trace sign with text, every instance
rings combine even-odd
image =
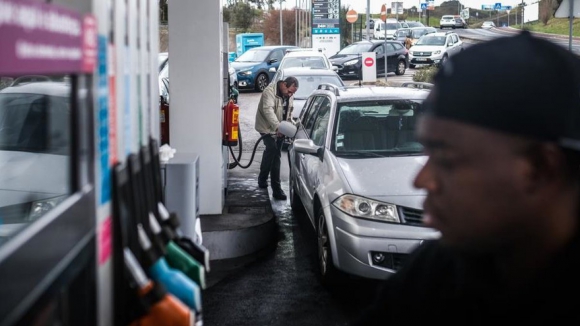
[[[316,34],[312,36],[312,49],[321,49],[322,52],[329,57],[335,54],[340,51],[340,35],[336,34],[326,35],[322,35]]]
[[[313,0],[312,7],[312,28],[340,28],[340,21],[339,17],[340,13],[340,0]]]
[[[27,0],[0,0],[0,68],[0,74],[11,75],[28,74],[75,73],[89,70],[94,68],[96,60],[96,21],[90,18],[85,20],[79,13],[53,4]],[[88,29],[88,34],[83,33]]]
[[[363,53],[362,54],[362,81],[365,82],[376,82],[376,53],[374,52],[365,52]]]
[[[427,10],[435,10],[435,6],[434,1],[428,1]]]
[[[399,14],[399,15],[404,13],[403,2],[392,2],[391,5],[391,13],[394,14]]]
[[[340,40],[340,0],[312,0],[312,24],[311,28],[312,34],[312,47],[316,49],[321,49],[328,56],[332,55],[339,51],[341,43]]]

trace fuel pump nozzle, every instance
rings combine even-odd
[[[137,224],[138,232],[139,242],[145,255],[146,266],[152,279],[157,282],[163,284],[168,291],[197,313],[201,313],[202,309],[201,294],[201,288],[181,272],[170,267],[164,257],[160,255],[157,248],[154,248],[141,224]]]
[[[126,270],[131,280],[135,285],[142,305],[147,312],[144,316],[132,322],[129,326],[153,326],[164,325],[189,326],[195,324],[195,316],[188,307],[171,295],[167,293],[166,289],[158,283],[152,281],[148,278],[129,248],[124,248],[124,257]]]
[[[176,237],[173,239],[175,243],[197,261],[203,264],[206,272],[210,272],[210,251],[202,245],[194,242],[190,239],[182,235],[179,228],[180,224],[178,216],[174,213],[169,213],[163,203],[158,202],[158,211],[162,227],[173,230]]]
[[[167,252],[165,258],[170,267],[172,267],[182,272],[192,280],[198,284],[202,289],[206,289],[205,273],[205,269],[199,262],[194,259],[186,252],[182,249],[173,241],[174,233],[168,228],[162,229],[155,217],[152,213],[149,213],[149,222],[153,233],[155,237],[161,238]]]

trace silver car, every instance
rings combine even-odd
[[[414,177],[427,160],[423,153],[421,144],[416,141],[414,133],[417,116],[421,109],[421,104],[430,90],[396,87],[353,87],[343,88],[323,83],[308,99],[297,124],[298,130],[293,143],[289,148],[290,172],[290,195],[292,208],[296,214],[306,213],[317,234],[318,265],[323,282],[331,284],[344,273],[375,279],[384,279],[396,272],[411,252],[425,240],[439,238],[439,232],[422,225],[422,204],[426,194],[412,186]]]

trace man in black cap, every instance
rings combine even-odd
[[[447,62],[435,77],[433,89],[424,104],[425,113],[419,121],[418,136],[429,158],[414,180],[415,186],[426,191],[424,206],[424,225],[441,231],[441,239],[423,242],[400,270],[382,284],[375,302],[353,325],[422,325],[440,322],[444,325],[490,325],[503,322],[514,322],[518,325],[580,325],[580,313],[577,296],[580,290],[580,59],[561,47],[524,32],[517,36],[502,38],[470,47]]]

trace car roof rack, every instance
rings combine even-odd
[[[327,83],[320,83],[317,89],[320,90],[324,90],[333,91],[336,96],[338,96],[340,95],[339,90],[339,88],[335,85]]]

